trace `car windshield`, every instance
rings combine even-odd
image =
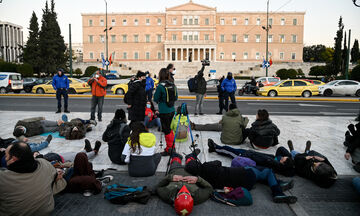
[[[280,81],[275,84],[272,86],[278,86],[284,81]]]
[[[327,85],[333,85],[339,81],[332,81],[326,84]]]

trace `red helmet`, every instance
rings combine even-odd
[[[178,215],[185,216],[189,215],[192,211],[194,202],[192,197],[185,185],[180,189],[180,190],[177,195],[176,200],[175,198],[174,204],[175,210]]]

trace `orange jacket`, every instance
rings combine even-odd
[[[98,81],[95,80],[95,78],[90,79],[89,78],[88,83],[91,87],[92,95],[94,96],[101,97],[106,95],[106,91],[107,81],[105,77],[101,76],[98,79]]]
[[[154,112],[150,109],[152,108],[146,108],[145,112],[145,116],[148,116],[149,112],[151,116],[150,115],[149,121],[152,121],[153,120]]]

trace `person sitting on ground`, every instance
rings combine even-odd
[[[186,142],[188,139],[188,121],[187,117],[188,113],[187,107],[182,108],[182,105],[180,105],[179,107],[178,105],[177,111],[173,118],[171,122],[171,129],[176,136],[176,142]],[[179,123],[179,119],[180,117],[180,121]]]
[[[145,116],[144,123],[146,128],[151,128],[155,126],[158,127],[158,131],[162,130],[161,129],[161,124],[159,116],[159,111],[155,109],[155,107],[152,101],[147,101],[146,106],[145,112]]]
[[[270,146],[274,146],[280,143],[278,141],[278,136],[280,135],[280,131],[276,125],[269,119],[269,113],[264,109],[259,109],[257,112],[256,119],[254,123],[253,122],[249,131],[249,135],[248,137],[251,143],[260,148],[265,149],[269,148]]]
[[[131,128],[127,125],[127,120],[125,112],[123,109],[117,109],[115,113],[115,115],[113,119],[107,127],[104,133],[103,134],[102,139],[103,141],[108,143],[108,155],[110,159],[113,163],[121,165],[127,164],[123,161],[121,156],[125,145],[130,135]]]
[[[58,172],[49,162],[43,159],[35,159],[29,146],[23,142],[15,142],[8,146],[5,153],[8,169],[0,170],[0,215],[16,215],[20,216],[27,215],[50,215],[54,208],[54,200],[53,196],[63,190],[66,186],[66,182],[62,177],[62,172]]]
[[[311,142],[307,140],[305,150],[302,154],[294,150],[293,142],[289,139],[288,145],[295,163],[295,169],[297,174],[302,177],[308,179],[312,181],[319,186],[324,188],[328,188],[332,186],[336,181],[337,177],[337,173],[334,168],[331,164],[326,157],[315,151],[310,150],[311,146]]]
[[[267,154],[258,152],[251,150],[239,149],[235,149],[229,146],[221,146],[216,144],[212,139],[208,139],[208,145],[209,149],[208,150],[210,153],[213,152],[232,158],[239,156],[248,158],[256,162],[256,166],[262,166],[270,168],[276,173],[289,177],[294,176],[295,172],[294,166],[294,162],[290,153],[283,147],[278,148],[275,155]]]
[[[137,177],[142,177],[151,176],[155,174],[158,165],[161,159],[160,153],[156,153],[156,136],[153,134],[148,132],[142,122],[133,122],[131,125],[131,133],[127,143],[123,149],[122,156],[127,164],[128,162],[128,171],[130,176]]]
[[[240,112],[237,108],[236,104],[230,104],[229,109],[226,113],[222,118],[222,119],[219,123],[211,124],[203,124],[205,125],[191,123],[191,129],[201,131],[222,131],[221,136],[221,142],[225,144],[233,145],[237,145],[242,144],[248,135],[249,130],[245,130],[249,120],[247,117],[243,117]]]
[[[349,130],[345,133],[345,140],[344,144],[347,148],[345,156],[346,160],[349,160],[351,157],[351,160],[354,165],[353,168],[354,166],[355,171],[360,172],[360,123],[358,123],[354,126],[353,124],[350,124],[348,127]],[[355,130],[355,126],[356,128],[358,130]]]
[[[94,120],[85,120],[78,118],[72,119],[69,123],[68,118],[64,113],[62,117],[63,122],[59,127],[59,135],[64,137],[69,140],[80,139],[84,138],[87,131],[91,131],[90,123],[91,124],[96,126],[97,124],[98,123]]]
[[[62,120],[54,121],[47,120],[46,121],[44,117],[33,117],[35,118],[31,118],[20,120],[16,123],[13,133],[14,136],[17,137],[23,136],[28,137],[39,135],[45,133],[51,132],[55,132],[59,130],[59,126],[64,122]]]
[[[239,187],[243,187],[247,189],[247,190],[251,190],[257,182],[266,182],[271,189],[274,202],[279,203],[295,203],[298,199],[294,196],[288,196],[283,193],[283,191],[293,188],[293,181],[286,182],[277,180],[274,174],[271,169],[263,167],[258,166],[252,167],[228,167],[222,166],[222,164],[219,160],[202,163],[198,161],[193,160],[188,162],[185,168],[186,171],[193,175],[201,177],[207,181],[216,189],[222,189],[225,187],[230,187],[234,188]]]
[[[182,155],[172,152],[169,172],[158,184],[156,188],[156,192],[160,199],[169,204],[174,206],[175,210],[178,215],[189,215],[193,209],[193,205],[201,204],[202,203],[209,199],[213,191],[212,187],[207,181],[200,177],[194,176],[187,172],[181,164],[182,162]],[[193,153],[186,156],[186,163],[194,159]]]

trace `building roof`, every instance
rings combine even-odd
[[[166,8],[166,11],[216,11],[216,8],[214,8],[198,4],[195,3],[190,0],[189,2],[181,5],[172,7],[170,8]]]
[[[0,19],[0,24],[8,25],[22,29],[23,27],[19,25],[5,21],[1,21]]]

